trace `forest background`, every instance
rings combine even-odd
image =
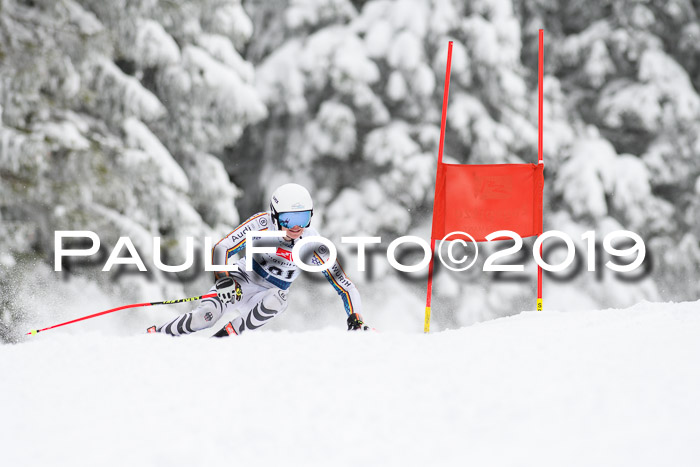
[[[384,249],[395,237],[411,234],[429,238],[447,45],[455,41],[444,161],[467,164],[536,162],[537,156],[537,32],[545,29],[544,108],[545,230],[563,230],[577,241],[577,257],[586,262],[583,232],[594,229],[598,239],[619,228],[634,231],[644,239],[649,257],[640,275],[624,277],[604,268],[545,277],[544,308],[562,310],[620,308],[642,301],[684,301],[700,297],[700,2],[685,0],[497,0],[375,0],[201,1],[0,0],[0,341],[15,342],[23,332],[123,304],[199,295],[211,287],[211,275],[200,273],[178,278],[152,268],[153,236],[163,238],[162,252],[172,265],[183,261],[186,236],[222,238],[244,218],[266,208],[270,193],[278,184],[293,181],[306,185],[315,198],[314,227],[339,245],[341,236],[381,235]],[[535,308],[535,269],[531,256],[521,256],[527,273],[497,276],[480,271],[484,254],[474,268],[462,274],[439,271],[434,288],[433,329],[452,328]],[[371,273],[358,273],[352,250],[346,250],[344,268],[361,290],[366,320],[384,329],[421,331],[426,274],[410,279],[396,273],[381,254],[374,256]],[[331,287],[308,275],[292,290],[290,310],[269,329],[301,329],[344,325],[343,307]],[[91,230],[98,233],[105,249],[100,262],[73,264],[68,273],[53,271],[54,231]],[[76,333],[89,327],[120,334],[135,334],[188,308],[173,306],[151,311],[131,311],[62,329]],[[129,236],[149,267],[149,273],[99,271],[119,236]]]

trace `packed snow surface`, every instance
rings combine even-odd
[[[643,303],[629,309],[576,312],[529,312],[460,329],[426,335],[394,332],[350,333],[330,328],[299,333],[263,331],[229,339],[207,339],[205,334],[178,338],[147,334],[130,337],[105,336],[94,332],[75,335],[45,332],[15,345],[0,345],[0,452],[3,466],[388,466],[427,465],[494,466],[700,466],[700,302],[675,304]]]

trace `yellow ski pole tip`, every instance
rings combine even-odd
[[[29,334],[34,335],[35,335],[39,332],[36,330],[31,330]]]

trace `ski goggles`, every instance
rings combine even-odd
[[[310,224],[310,220],[312,215],[312,211],[300,211],[296,212],[283,212],[278,214],[277,217],[279,225],[282,227],[290,229],[298,226],[304,228],[308,227]]]

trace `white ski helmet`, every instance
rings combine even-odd
[[[313,214],[313,202],[308,190],[302,186],[294,183],[288,183],[277,188],[272,194],[270,204],[270,208],[273,220],[278,228],[282,227],[291,228],[298,226],[305,228],[310,225],[310,220]]]

